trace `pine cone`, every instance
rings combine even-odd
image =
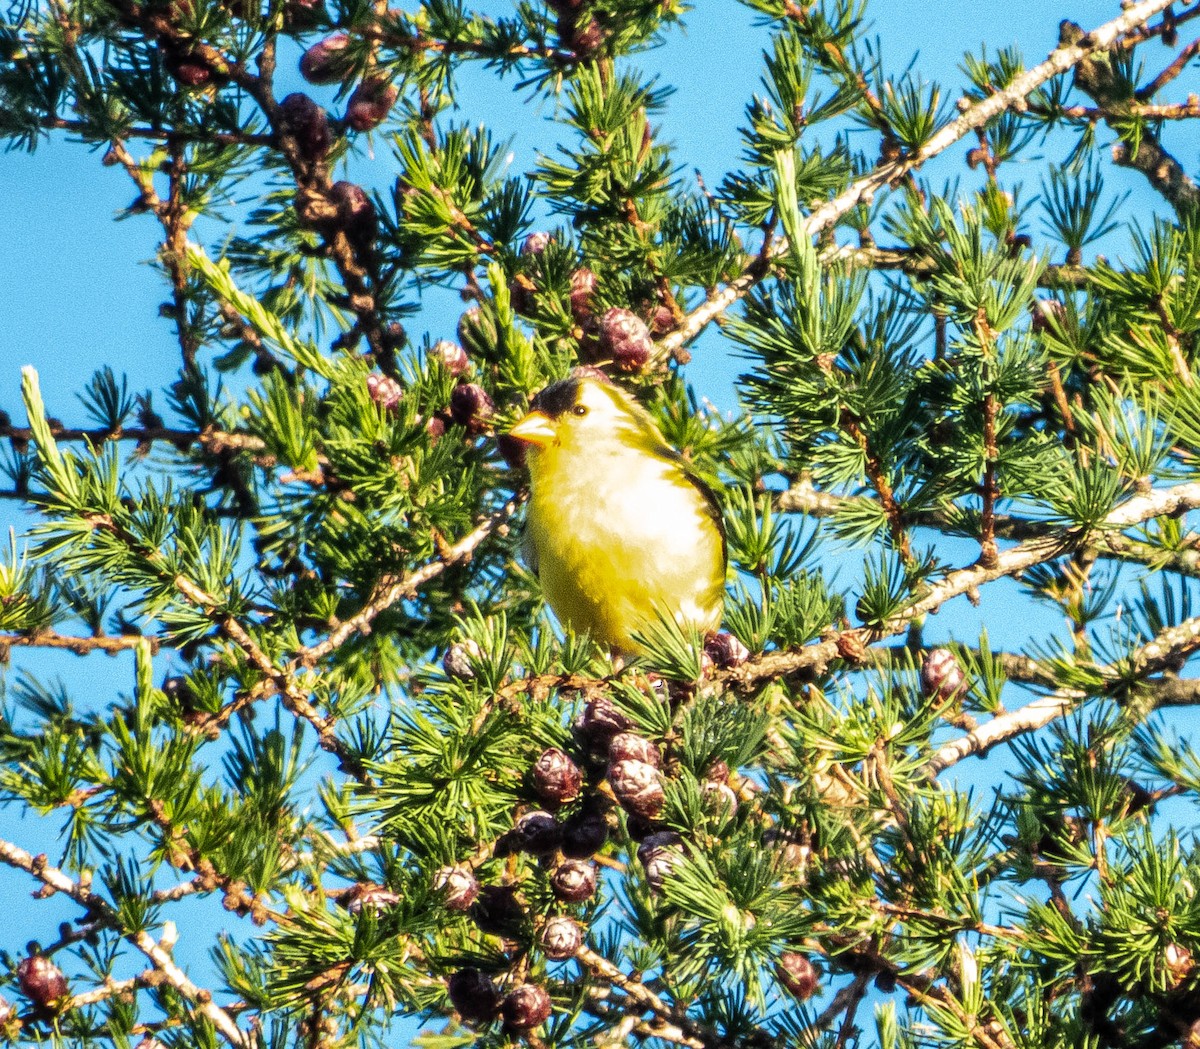
[[[541,931],[539,942],[543,952],[548,959],[556,961],[564,960],[574,956],[583,942],[583,935],[579,925],[573,919],[563,916],[555,916],[548,919]]]
[[[400,384],[389,376],[377,373],[373,373],[368,376],[366,381],[370,398],[386,411],[393,412],[397,411],[403,396],[403,389]]]
[[[448,677],[464,680],[470,680],[475,678],[474,663],[479,660],[482,654],[480,647],[474,640],[468,638],[454,644],[449,648],[443,657],[442,666]]]
[[[1185,947],[1176,943],[1171,943],[1165,948],[1163,956],[1164,965],[1166,970],[1168,988],[1173,990],[1182,984],[1191,974],[1195,968],[1195,962],[1191,952]]]
[[[472,1023],[486,1023],[496,1018],[500,1010],[502,998],[499,990],[491,980],[477,969],[468,967],[454,973],[448,980],[448,995],[452,1004],[463,1020]]]
[[[358,883],[344,899],[345,906],[351,914],[357,915],[365,911],[378,915],[401,901],[401,896],[379,885],[370,883]]]
[[[739,802],[737,794],[727,783],[714,780],[706,780],[701,787],[702,796],[706,809],[716,815],[732,815],[736,813],[739,806]]]
[[[310,162],[316,162],[325,158],[332,146],[332,136],[325,109],[304,93],[296,92],[286,96],[281,102],[279,122],[281,131],[293,137],[303,157]]]
[[[347,34],[339,33],[325,38],[308,48],[300,59],[299,70],[304,79],[313,84],[333,84],[342,81],[348,71],[347,57],[344,53],[350,42]]]
[[[798,1000],[803,1001],[813,996],[820,987],[820,972],[807,956],[796,952],[784,952],[777,962],[776,975],[781,984]]]
[[[664,794],[658,769],[646,762],[637,760],[620,760],[611,766],[608,777],[610,785],[619,802],[630,812],[647,819],[652,819],[661,811],[664,801]]]
[[[471,916],[481,931],[508,939],[512,939],[519,935],[525,920],[525,911],[516,897],[516,890],[511,886],[481,886],[477,900],[471,910]]]
[[[554,239],[550,233],[543,231],[539,231],[529,234],[523,241],[520,250],[521,256],[533,256],[542,254],[548,246]]]
[[[749,649],[735,636],[731,633],[725,632],[718,632],[707,635],[704,645],[704,651],[712,660],[715,666],[722,669],[728,669],[736,667],[746,662],[750,655]]]
[[[921,667],[920,678],[923,692],[930,699],[943,704],[959,700],[965,691],[965,676],[953,652],[944,648],[935,648],[926,653]]]
[[[1181,1044],[1181,1049],[1200,1049],[1200,1018],[1191,1024],[1183,1038]]]
[[[728,781],[731,771],[728,765],[724,760],[715,759],[705,772],[705,779],[709,781],[719,782],[723,783]]]
[[[601,355],[611,360],[617,369],[628,372],[638,371],[649,361],[653,352],[653,343],[647,326],[636,314],[620,307],[611,307],[601,318],[599,335]]]
[[[596,870],[593,864],[580,860],[566,860],[555,869],[550,880],[555,896],[564,902],[571,903],[579,903],[588,899],[594,894],[597,882]]]
[[[570,306],[571,312],[577,322],[582,323],[592,317],[593,313],[592,305],[597,282],[596,274],[587,267],[582,267],[572,272],[570,287]]]
[[[430,359],[439,361],[448,374],[454,377],[458,377],[468,371],[471,366],[470,358],[465,350],[455,342],[448,340],[440,340],[431,347],[429,354]]]
[[[1034,334],[1042,334],[1053,331],[1055,327],[1061,327],[1067,319],[1067,311],[1065,306],[1061,301],[1054,299],[1037,299],[1032,306],[1032,316],[1031,329]]]
[[[465,427],[472,434],[483,432],[494,411],[494,403],[488,393],[476,383],[465,383],[455,387],[451,394],[449,408],[451,417],[454,422]]]
[[[448,908],[455,911],[465,912],[469,910],[479,894],[480,889],[479,884],[473,872],[469,867],[459,865],[441,867],[435,876],[434,887],[443,892],[443,901]]]
[[[550,748],[542,752],[532,768],[530,776],[533,789],[548,805],[560,805],[570,801],[578,796],[583,783],[583,774],[573,760],[564,752],[557,748]]]
[[[62,971],[47,957],[40,954],[33,954],[21,959],[16,971],[18,985],[20,989],[37,1007],[44,1009],[70,994],[68,983]]]
[[[542,811],[532,811],[520,817],[514,829],[519,849],[532,855],[539,856],[552,855],[557,852],[562,840],[562,827],[550,813]]]
[[[607,746],[616,734],[631,729],[634,723],[606,696],[601,696],[588,703],[575,722],[575,730],[585,742]]]
[[[324,0],[286,0],[283,10],[284,27],[287,32],[301,32],[317,28],[328,21],[328,15]]]
[[[218,73],[205,59],[196,53],[165,50],[163,56],[163,64],[168,73],[180,84],[187,87],[203,87],[211,84],[224,82],[227,77]]]
[[[643,737],[633,732],[621,732],[613,736],[609,746],[609,761],[612,766],[624,761],[636,761],[646,763],[658,769],[661,765],[661,752],[657,746]]]
[[[548,1019],[552,1011],[552,1004],[549,995],[542,987],[532,984],[524,984],[515,988],[504,997],[501,1010],[505,1024],[514,1029],[524,1031],[538,1027]]]
[[[647,881],[652,889],[660,890],[681,857],[680,845],[682,840],[678,834],[671,832],[659,832],[647,836],[637,850],[637,856],[644,869]]]
[[[585,859],[593,855],[603,847],[608,837],[608,823],[603,815],[592,813],[581,813],[564,822],[562,850],[565,856],[576,859]]]
[[[346,120],[349,126],[360,133],[375,129],[387,119],[398,96],[398,90],[394,84],[383,78],[373,77],[365,80],[359,84],[351,95],[347,105]]]
[[[494,320],[479,307],[475,306],[468,309],[461,315],[457,328],[459,341],[467,353],[483,359],[489,359],[495,352],[499,336]]]
[[[340,223],[352,240],[359,244],[370,244],[376,236],[378,223],[375,207],[366,191],[356,184],[346,181],[340,181],[333,184],[330,189],[330,195],[337,208]]]

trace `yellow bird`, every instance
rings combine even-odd
[[[526,444],[531,486],[525,556],[539,577],[546,600],[561,623],[624,656],[636,656],[644,651],[632,634],[644,633],[665,617],[701,632],[716,631],[721,619],[727,556],[720,510],[711,491],[695,476],[684,459],[668,445],[651,418],[630,396],[597,372],[580,371],[546,388],[533,399],[532,410],[512,427],[510,435]]]

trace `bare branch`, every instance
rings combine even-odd
[[[1107,125],[1115,131],[1122,140],[1113,150],[1114,163],[1140,171],[1180,215],[1200,204],[1200,189],[1178,162],[1149,131],[1139,136],[1132,148],[1128,142],[1128,123],[1137,117],[1132,109],[1134,104],[1125,94],[1125,87],[1109,63],[1097,60],[1095,52],[1083,56],[1076,70],[1075,85],[1096,102]],[[1083,37],[1080,27],[1070,22],[1064,22],[1060,30],[1060,40],[1067,42]],[[1149,94],[1158,89],[1153,81],[1146,89]],[[1139,93],[1138,101],[1150,96]]]
[[[842,245],[822,251],[819,259],[826,265],[840,263],[856,268],[867,268],[875,270],[900,271],[914,278],[928,278],[936,272],[937,262],[916,248]],[[1049,289],[1086,287],[1092,279],[1090,271],[1082,265],[1052,264],[1044,267],[1038,278],[1038,286]]]
[[[356,761],[336,734],[336,721],[325,717],[312,705],[306,692],[299,687],[289,671],[280,669],[263,650],[237,618],[226,613],[217,600],[185,576],[177,575],[172,579],[176,590],[187,599],[207,612],[220,631],[240,648],[255,668],[264,674],[278,692],[284,706],[294,715],[308,722],[317,732],[319,745],[337,756],[346,768],[357,775],[362,772]],[[254,695],[265,695],[262,690]]]
[[[147,985],[147,975],[154,970],[147,970],[146,974],[120,981],[109,980],[92,990],[72,995],[57,1007],[65,1011],[87,1007],[99,1003],[115,996],[119,996]]]
[[[1034,538],[1000,552],[993,566],[976,564],[950,572],[923,595],[874,631],[864,628],[831,634],[798,650],[765,653],[741,666],[718,676],[715,680],[739,689],[751,688],[766,680],[804,674],[821,675],[834,659],[850,657],[856,651],[861,654],[867,644],[904,632],[915,618],[937,611],[946,602],[1002,577],[1013,575],[1087,544],[1089,535],[1063,532]],[[1109,529],[1119,530],[1155,517],[1181,513],[1200,506],[1200,483],[1187,483],[1129,499],[1111,512],[1094,535]]]
[[[1200,704],[1200,678],[1183,679],[1170,677],[1166,677],[1153,683],[1153,702],[1156,707],[1193,706]]]
[[[1059,688],[1017,710],[996,716],[983,725],[941,747],[923,767],[932,778],[970,755],[981,756],[997,744],[1043,727],[1071,710],[1094,694],[1079,689]],[[1092,668],[1116,684],[1128,679],[1130,672],[1138,675],[1155,673],[1173,665],[1200,647],[1200,617],[1193,617],[1175,626],[1165,629],[1130,655],[1127,668],[1108,665]],[[1200,681],[1186,682],[1150,682],[1149,699],[1155,705],[1183,705],[1186,698],[1195,701]]]
[[[57,441],[82,442],[98,445],[114,440],[131,440],[147,447],[155,441],[165,441],[182,450],[197,443],[213,453],[244,451],[252,453],[265,451],[265,443],[259,438],[250,434],[222,431],[207,426],[202,432],[164,427],[124,427],[114,430],[99,428],[65,428],[50,422],[50,430]],[[19,446],[33,441],[32,431],[27,427],[0,424],[0,439],[9,438]]]
[[[1200,547],[1165,548],[1109,530],[1091,536],[1090,542],[1097,556],[1153,566],[1156,570],[1166,570],[1192,576],[1200,576]],[[871,505],[871,497],[864,495],[842,495],[816,489],[809,478],[804,477],[776,495],[773,503],[775,510],[781,513],[799,513],[818,518],[830,517],[853,508],[856,504]],[[994,523],[997,538],[1020,540],[1046,536],[1052,533],[1052,526],[1043,521],[1008,515],[996,515]],[[937,529],[962,534],[962,524],[943,509],[907,514],[907,523],[912,526]]]
[[[685,1010],[673,1007],[648,988],[640,981],[623,973],[620,969],[606,958],[581,945],[575,956],[576,960],[596,976],[619,988],[631,999],[644,1009],[652,1012],[661,1019],[677,1025],[684,1038],[699,1040],[703,1046],[716,1046],[722,1044],[724,1040],[715,1032],[706,1029],[687,1017]],[[682,1044],[694,1044],[689,1041]]]
[[[197,1005],[198,1009],[222,1034],[231,1044],[242,1049],[249,1049],[253,1042],[245,1035],[226,1011],[213,1002],[211,992],[194,984],[176,964],[169,953],[145,931],[141,930],[128,938],[148,957],[180,994]]]
[[[1138,90],[1137,98],[1142,101],[1151,98],[1169,83],[1179,76],[1200,48],[1200,38],[1193,40],[1181,50],[1167,67],[1148,84]],[[1145,115],[1145,110],[1152,108],[1143,106],[1140,111]]]
[[[101,651],[111,655],[135,649],[142,643],[148,643],[152,653],[157,653],[161,640],[152,636],[134,635],[78,637],[63,635],[51,630],[36,630],[25,633],[0,634],[0,656],[10,647],[64,649],[80,655]]]
[[[933,586],[927,594],[904,610],[883,628],[886,634],[900,632],[916,616],[936,611],[946,600],[1000,577],[1014,574],[1086,544],[1087,536],[1081,534],[1060,533],[1028,540],[1000,553],[992,566],[977,565],[951,572],[942,582]],[[1200,506],[1200,483],[1186,483],[1174,487],[1131,498],[1110,513],[1098,530],[1119,529],[1156,517],[1180,513]]]
[[[614,1004],[607,989],[596,986],[587,988],[584,1008],[590,1013],[608,1024],[608,1028],[596,1038],[596,1044],[602,1048],[628,1045],[630,1034],[643,1038],[656,1038],[692,1049],[706,1049],[706,1043],[700,1039],[687,1035],[680,1027],[657,1016],[647,1020],[628,1013],[622,1014],[619,1003]]]
[[[924,766],[924,771],[932,778],[970,755],[982,756],[996,744],[1040,728],[1070,711],[1086,695],[1076,690],[1062,689],[1036,700],[1017,710],[996,717],[963,736],[942,746]]]
[[[457,543],[443,551],[440,557],[398,580],[382,580],[365,608],[356,616],[339,626],[325,641],[300,651],[288,667],[282,669],[271,659],[237,619],[225,613],[215,598],[184,576],[175,576],[172,583],[183,596],[209,613],[220,630],[244,652],[253,666],[264,674],[265,680],[195,728],[200,731],[219,728],[238,710],[274,691],[291,713],[309,722],[317,732],[319,745],[337,756],[346,770],[362,780],[366,773],[336,734],[336,720],[322,716],[293,676],[299,668],[311,668],[357,632],[367,633],[374,618],[396,602],[416,593],[419,588],[442,573],[452,565],[468,559],[486,538],[502,527],[517,507],[519,500],[513,499]]]

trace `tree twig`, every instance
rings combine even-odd
[[[1159,570],[1167,570],[1190,576],[1200,576],[1200,547],[1165,548],[1110,530],[1096,533],[1090,540],[1098,556],[1152,566]],[[857,503],[870,504],[872,499],[866,495],[843,495],[816,489],[806,476],[774,496],[773,507],[779,513],[799,513],[818,518],[830,517],[853,508]],[[1054,527],[1043,521],[1010,515],[995,514],[994,531],[998,539],[1023,540],[1050,535]],[[961,523],[946,511],[937,509],[906,514],[906,522],[911,526],[937,529],[953,533],[966,534]]]
[[[648,988],[640,981],[625,974],[608,959],[585,946],[581,946],[575,954],[576,960],[595,975],[618,987],[641,1007],[654,1013],[661,1018],[679,1026],[684,1035],[697,1038],[706,1046],[715,1047],[724,1041],[715,1032],[707,1030],[686,1016],[686,1012],[669,1004]]]
[[[153,636],[133,635],[77,637],[60,634],[52,630],[40,629],[27,632],[0,634],[0,659],[7,648],[20,647],[62,649],[81,655],[99,651],[112,655],[125,651],[133,650],[143,643],[149,644],[151,653],[157,653],[162,640]]]
[[[831,634],[820,640],[794,650],[765,653],[732,670],[721,673],[715,680],[740,689],[750,689],[769,679],[805,674],[820,675],[836,659],[853,649],[905,631],[915,618],[935,612],[946,602],[996,579],[1015,574],[1087,544],[1088,534],[1061,532],[1027,540],[999,553],[994,566],[976,564],[949,572],[940,582],[934,584],[920,597],[875,629],[863,628]],[[1200,483],[1190,482],[1131,498],[1113,510],[1099,526],[1099,531],[1122,529],[1155,517],[1176,514],[1200,507]]]
[[[1128,131],[1124,126],[1134,117],[1123,85],[1110,64],[1096,59],[1099,48],[1082,57],[1076,68],[1075,85],[1096,102],[1107,125],[1123,140],[1113,151],[1114,163],[1140,171],[1181,216],[1200,203],[1200,188],[1186,173],[1183,167],[1161,144],[1154,135],[1147,132],[1139,136],[1133,148],[1127,143]],[[1060,29],[1060,39],[1065,43],[1089,39],[1078,25],[1065,21]]]
[[[932,778],[969,756],[981,756],[997,744],[1039,729],[1067,713],[1095,693],[1073,688],[1058,688],[1053,692],[1032,702],[1017,710],[1002,714],[938,749],[922,769]],[[1200,617],[1193,617],[1177,625],[1164,629],[1150,641],[1136,649],[1120,667],[1111,664],[1092,668],[1102,677],[1118,685],[1131,675],[1152,674],[1172,665],[1200,647]],[[1150,694],[1152,702],[1158,700],[1164,705],[1179,705],[1186,694],[1183,688],[1165,690],[1159,695],[1156,681]],[[1196,696],[1198,681],[1190,684],[1191,696]]]
[[[95,428],[67,428],[51,423],[49,428],[57,441],[86,442],[96,446],[114,440],[131,440],[146,447],[156,441],[168,442],[182,451],[193,444],[199,444],[207,450],[215,453],[245,451],[253,454],[264,451],[266,446],[262,439],[250,434],[219,430],[210,426],[198,431],[164,427],[121,427],[117,429]],[[18,445],[28,444],[34,439],[31,429],[0,422],[0,439],[8,438]]]

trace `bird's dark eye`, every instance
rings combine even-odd
[[[574,415],[582,417],[588,414],[588,407],[577,403],[571,410]]]

